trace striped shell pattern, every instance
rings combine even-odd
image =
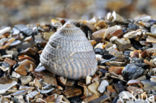
[[[51,36],[47,44],[43,50],[41,55],[40,57],[40,61],[42,65],[44,65],[47,70],[51,72],[60,76],[63,76],[72,79],[77,79],[84,78],[88,75],[93,75],[96,71],[97,67],[97,63],[94,51],[92,46],[81,29],[77,27],[70,23],[67,23]]]

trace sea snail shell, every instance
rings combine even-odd
[[[93,48],[90,43],[81,29],[77,27],[70,23],[67,23],[51,36],[47,44],[43,50],[40,56],[40,61],[43,66],[49,71],[55,74],[66,77],[72,79],[77,79],[84,78],[88,75],[93,75],[96,71],[97,67],[97,63],[94,51],[93,52]]]

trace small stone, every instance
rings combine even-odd
[[[22,24],[17,24],[19,25],[15,25],[13,29],[14,33],[16,32],[15,31],[18,31],[22,33],[27,36],[29,36],[33,34],[33,30],[28,27],[27,26]],[[19,32],[16,33],[17,35],[18,33]],[[18,30],[16,30],[16,29],[17,29]]]
[[[130,92],[126,91],[122,91],[119,95],[119,98],[121,98],[125,100],[135,99],[135,98]]]
[[[48,72],[44,71],[46,72],[42,72],[43,77],[42,77],[44,81],[45,82],[52,85],[53,86],[57,86],[57,82],[56,77],[52,74]]]
[[[102,80],[98,88],[98,90],[100,93],[104,93],[104,92],[106,88],[109,84],[110,83],[106,80]]]
[[[150,29],[151,33],[152,33],[156,35],[156,25],[152,25]]]
[[[128,29],[131,30],[136,30],[140,27],[138,26],[137,25],[133,23],[129,23],[128,25]]]
[[[93,95],[91,96],[90,96],[84,99],[83,101],[86,103],[96,99],[100,97],[97,95]]]
[[[119,82],[113,84],[114,87],[117,92],[119,93],[125,90],[125,87],[121,81],[117,81]]]
[[[2,29],[0,29],[0,36],[8,32],[10,32],[11,28],[12,27],[5,27]]]
[[[30,71],[34,70],[35,64],[31,61],[27,59],[23,60],[22,63],[21,61],[19,65],[15,70],[15,72],[20,73],[18,74],[22,75],[26,76],[28,71]]]
[[[97,42],[94,40],[90,40],[91,45],[94,46],[95,46]]]
[[[67,98],[62,95],[59,95],[56,99],[55,103],[70,103],[70,102]]]
[[[116,94],[116,92],[112,85],[108,85],[107,88],[107,92],[109,92],[111,94]]]
[[[33,91],[27,94],[26,97],[29,98],[34,98],[38,93],[39,95],[39,92],[35,90],[36,91]]]
[[[20,95],[18,96],[14,96],[14,101],[18,102],[25,103],[24,96]]]
[[[99,61],[103,60],[102,55],[98,54],[96,54],[96,60]]]
[[[35,47],[31,48],[29,47],[25,49],[26,50],[21,51],[21,54],[34,55],[36,55],[37,51],[37,48]]]
[[[99,48],[95,48],[94,51],[97,55],[98,54],[103,55],[103,49]]]
[[[35,61],[33,58],[27,55],[19,55],[18,58],[19,61],[23,61],[23,60],[27,59],[31,61]]]
[[[11,67],[16,64],[16,61],[8,58],[5,58],[4,62],[8,63]]]
[[[20,78],[21,76],[21,75],[13,71],[11,76],[15,78]]]
[[[10,83],[0,84],[0,94],[2,94],[6,93],[7,89],[8,90],[17,84],[17,82],[15,81],[11,81]]]
[[[90,103],[105,103],[108,99],[109,101],[110,97],[106,95],[102,95],[104,96],[101,96],[98,98],[89,102]]]
[[[150,80],[151,82],[155,82],[156,84],[156,76],[151,76]]]
[[[149,81],[151,80],[142,80],[141,82],[143,83],[144,87],[143,86],[144,90],[156,90],[156,83],[154,82]]]
[[[87,85],[91,83],[92,77],[91,76],[87,76],[86,79],[86,83]]]
[[[135,79],[143,74],[144,70],[144,69],[134,64],[127,64],[124,69],[123,68],[122,74],[124,78],[130,80],[131,79]]]
[[[10,44],[10,47],[16,46],[22,43],[21,42],[20,40],[16,40],[14,41]]]
[[[86,85],[83,85],[83,92],[84,90],[83,95],[86,97],[88,97],[92,95],[92,94],[88,89]]]
[[[151,36],[149,36],[146,38],[146,42],[151,43],[156,43],[156,38]]]
[[[98,95],[99,97],[99,94],[97,90],[99,85],[99,83],[100,82],[96,81],[95,82],[89,85],[88,87],[89,91],[93,93],[94,95]]]
[[[104,44],[102,43],[98,43],[97,46],[96,44],[94,48],[98,48],[103,49]]]
[[[133,86],[131,85],[136,85],[142,88],[143,86],[143,84],[138,80],[129,80],[127,83],[127,85]]]
[[[75,82],[76,81],[67,79],[66,86],[74,86]]]
[[[127,89],[131,94],[132,92],[134,96],[135,96],[144,92],[143,89],[133,86],[128,86]]]
[[[130,40],[125,38],[117,39],[117,38],[113,40],[115,41],[111,41],[116,44],[119,50],[123,50],[122,51],[127,49],[131,47]]]
[[[104,41],[103,40],[107,38],[108,39],[112,37],[114,35],[118,35],[115,33],[120,33],[117,31],[121,29],[121,27],[117,25],[110,27],[106,29],[102,29],[93,33],[92,35],[94,39],[100,40]]]
[[[111,73],[115,73],[118,74],[118,75],[122,73],[122,70],[125,68],[123,67],[112,66],[107,70]]]
[[[63,91],[63,92],[66,97],[69,98],[81,95],[82,94],[82,90],[79,88],[69,87],[67,88]]]
[[[50,37],[54,32],[44,32],[43,35],[44,40],[47,40],[48,41]]]
[[[10,68],[10,65],[8,63],[4,62],[0,63],[0,69],[5,72],[6,70],[7,72]]]
[[[57,94],[52,94],[54,95],[51,95],[47,97],[46,97],[45,101],[48,103],[53,102],[55,102],[57,97]]]
[[[47,85],[43,86],[41,90],[39,88],[38,91],[42,94],[47,94],[53,91],[55,88],[52,87],[52,85],[46,84]]]
[[[22,76],[20,79],[22,84],[24,85],[30,83],[28,82],[32,81],[32,77],[30,76]]]
[[[142,33],[141,29],[139,29],[135,31],[131,31],[125,34],[124,33],[124,38],[132,39],[133,38],[139,37],[143,34]]]
[[[13,93],[12,95],[15,96],[24,95],[29,91],[27,90],[18,90],[18,91]]]
[[[67,78],[60,76],[62,77],[58,77],[59,82],[63,85],[66,85],[67,79]]]

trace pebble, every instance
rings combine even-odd
[[[111,66],[108,70],[110,73],[115,73],[119,75],[121,74],[124,67]]]
[[[115,38],[117,39],[113,39],[115,40],[111,42],[114,42],[116,44],[118,49],[123,51],[131,47],[130,40],[125,38],[120,38],[122,39]]]
[[[29,98],[34,98],[38,93],[39,95],[39,92],[35,90],[36,91],[33,91],[27,94],[26,97]]]
[[[76,88],[71,87],[67,88],[66,88],[63,93],[64,93],[64,95],[68,98],[69,98],[81,95],[82,94],[82,90],[80,88]]]
[[[96,44],[94,48],[98,48],[103,49],[104,48],[104,44],[102,43],[98,43],[97,46]]]
[[[11,81],[10,83],[0,84],[0,94],[2,94],[7,93],[5,92],[14,86],[18,84],[17,83],[16,81]]]
[[[98,54],[96,54],[96,60],[99,61],[103,60],[102,55]]]
[[[4,62],[8,63],[10,66],[11,67],[16,64],[16,61],[8,58],[5,58]]]
[[[95,48],[94,51],[97,55],[98,54],[103,55],[104,52],[103,49],[99,48]]]
[[[91,83],[92,77],[91,76],[87,76],[86,79],[86,83],[87,85]]]
[[[0,29],[0,36],[8,32],[10,32],[11,28],[12,27],[5,27],[2,29]]]
[[[23,33],[24,35],[29,36],[33,34],[33,30],[26,26],[27,25],[20,24],[18,24],[14,26],[13,30],[13,34],[19,34],[19,32]]]
[[[135,85],[143,87],[142,82],[141,84],[140,80],[129,80],[127,83],[127,85]]]
[[[125,87],[121,81],[117,81],[119,82],[113,84],[114,87],[117,92],[119,93],[125,90]]]
[[[98,88],[98,90],[100,93],[104,93],[104,92],[106,88],[109,84],[110,83],[106,80],[102,80]]]
[[[31,61],[26,59],[24,60],[21,62],[20,62],[19,66],[14,70],[21,75],[22,75],[26,76],[28,72],[29,71],[30,71],[34,70],[35,64]]]
[[[134,101],[135,97],[129,92],[127,91],[123,91],[119,94],[119,98],[122,98],[124,100],[128,100],[133,99]]]
[[[131,79],[135,79],[143,74],[144,70],[144,69],[134,64],[127,64],[124,69],[123,68],[122,74],[124,78],[130,80]]]
[[[102,29],[93,33],[92,35],[94,39],[100,40],[104,41],[103,40],[107,38],[110,38],[114,35],[118,35],[115,33],[118,33],[118,30],[121,30],[121,27],[117,25],[110,27],[106,29]]]
[[[156,35],[156,25],[152,25],[150,29],[151,33]]]
[[[32,82],[32,76],[23,76],[20,78],[22,85],[28,84],[31,80]]]
[[[18,91],[13,93],[12,95],[15,96],[24,95],[29,91],[25,90],[18,90]]]
[[[128,29],[131,30],[137,30],[139,28],[136,24],[132,23],[129,23],[128,25]]]
[[[98,95],[99,97],[99,94],[97,90],[99,85],[99,82],[97,81],[93,83],[88,86],[89,91],[93,93],[94,95]]]
[[[44,89],[43,87],[43,90],[38,89],[38,91],[42,94],[47,94],[53,91],[54,89],[54,88],[48,85],[48,86],[49,87]]]
[[[42,77],[45,82],[52,85],[53,86],[57,86],[57,82],[56,77],[48,72],[42,72],[43,77],[42,75]]]
[[[106,95],[104,95],[94,100],[89,102],[90,103],[103,103],[110,99],[110,97]]]
[[[125,36],[122,37],[130,39],[134,38],[139,37],[143,34],[142,33],[141,29],[139,29],[135,31],[131,31],[123,35]]]
[[[11,76],[15,78],[20,78],[21,76],[21,75],[15,72],[14,73],[13,71]]]
[[[149,81],[151,80],[142,80],[141,83],[143,83],[145,91],[146,90],[156,90],[156,83],[154,82]]]
[[[58,81],[63,85],[66,85],[67,79],[61,76],[62,77],[58,77]]]
[[[150,80],[151,82],[155,82],[156,84],[156,76],[151,76]]]
[[[16,46],[22,43],[20,40],[17,40],[13,41],[10,45],[10,47]]]

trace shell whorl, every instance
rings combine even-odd
[[[77,79],[84,78],[88,75],[93,75],[96,71],[97,67],[97,63],[94,51],[93,52],[93,48],[90,43],[87,39],[84,33],[77,27],[70,23],[67,23],[51,36],[47,44],[43,50],[40,56],[40,63],[46,67],[46,69],[55,74],[66,77],[72,79]]]

